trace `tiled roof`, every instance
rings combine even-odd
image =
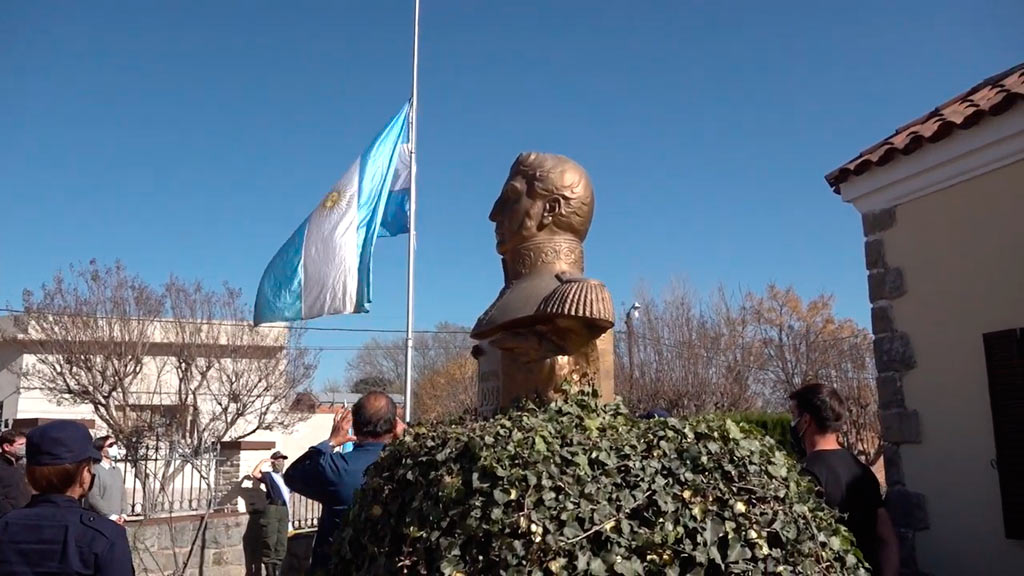
[[[862,174],[876,166],[883,166],[900,155],[905,156],[913,153],[926,144],[941,141],[953,133],[954,129],[967,130],[987,116],[996,116],[1005,112],[1024,98],[1024,62],[1008,70],[986,79],[969,90],[941,105],[925,115],[897,129],[893,135],[869,148],[824,177],[837,195],[841,185],[853,176]]]

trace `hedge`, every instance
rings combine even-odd
[[[790,455],[795,455],[795,449],[791,439],[790,430],[791,418],[789,414],[781,413],[770,413],[749,412],[745,413],[739,413],[725,414],[724,416],[738,422],[748,424],[760,430],[766,435],[774,440],[777,445],[782,448]]]
[[[370,469],[345,526],[336,539],[334,574],[497,574],[522,575],[745,574],[840,575],[868,573],[849,533],[837,523],[836,516],[819,500],[790,457],[752,426],[714,415],[691,419],[637,420],[618,403],[603,405],[590,396],[578,394],[545,406],[529,405],[489,420],[462,420],[413,430],[406,438],[389,447]]]

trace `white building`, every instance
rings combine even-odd
[[[247,323],[206,325],[195,323],[186,335],[169,322],[155,322],[145,331],[147,335],[135,350],[143,350],[139,377],[132,384],[130,408],[151,417],[173,415],[179,407],[177,394],[172,393],[180,383],[172,364],[179,336],[200,341],[202,353],[224,360],[244,362],[262,361],[280,356],[288,343],[288,331],[279,326],[254,330]],[[217,489],[223,495],[218,504],[221,508],[243,511],[262,508],[265,499],[262,490],[248,476],[258,462],[278,450],[288,455],[293,461],[310,447],[328,438],[336,409],[354,405],[361,395],[349,393],[302,393],[277,407],[297,416],[295,425],[285,430],[257,430],[241,439],[236,432],[218,446],[218,463],[207,466],[217,468]],[[0,408],[2,428],[30,429],[51,420],[74,420],[83,423],[97,436],[107,431],[91,405],[60,403],[38,386],[39,374],[30,372],[46,362],[46,355],[63,351],[81,354],[80,349],[98,345],[82,338],[53,342],[14,317],[0,317]],[[208,493],[195,467],[190,465],[172,481],[170,488],[172,503],[166,505],[168,511],[186,512],[197,507],[203,495]],[[319,506],[293,495],[293,518],[297,529],[314,528]],[[142,501],[141,486],[126,465],[129,515],[148,513]],[[204,396],[199,398],[204,410],[216,410],[217,399]],[[391,395],[401,410],[403,396]]]
[[[96,328],[103,320],[82,319],[77,321],[95,323],[60,341],[44,336],[54,330],[40,330],[15,316],[0,317],[0,428],[30,428],[54,419],[77,420],[93,429],[103,429],[91,406],[65,402],[45,393],[38,384],[40,375],[47,372],[43,366],[48,355],[70,352],[81,354],[81,349],[110,347],[110,342],[89,341],[95,334],[137,331],[120,340],[132,343],[130,354],[140,356],[140,373],[131,383],[130,408],[152,414],[174,411],[179,403],[177,392],[179,381],[173,365],[174,353],[183,340],[201,343],[192,350],[200,350],[205,357],[252,362],[265,361],[281,355],[287,342],[288,331],[279,327],[255,330],[243,323],[187,324],[165,321],[147,322],[139,328],[131,327],[124,329],[113,324],[124,324],[125,320],[110,321],[106,327]]]

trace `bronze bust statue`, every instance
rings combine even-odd
[[[495,223],[496,249],[501,258],[505,284],[496,299],[477,321],[470,336],[481,343],[473,348],[480,367],[480,408],[484,414],[509,405],[524,396],[550,396],[565,380],[598,387],[606,400],[613,396],[612,328],[614,324],[614,309],[609,291],[602,283],[584,277],[583,245],[593,218],[594,200],[592,185],[585,170],[569,158],[555,154],[523,153],[518,156],[488,218]]]

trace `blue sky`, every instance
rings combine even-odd
[[[802,294],[835,292],[838,312],[866,324],[869,317],[859,215],[830,192],[822,176],[897,127],[988,76],[1024,60],[1024,39],[1014,25],[1024,19],[1024,4],[1018,0],[869,2],[854,3],[491,1],[423,0],[421,26],[417,328],[429,328],[441,319],[470,324],[490,302],[502,283],[488,211],[517,152],[533,149],[570,155],[590,171],[597,196],[595,221],[586,245],[588,275],[604,280],[624,307],[639,281],[657,289],[675,277],[702,291],[718,285],[759,288],[769,281],[795,285]],[[22,288],[37,286],[69,262],[122,259],[130,269],[159,284],[171,273],[216,284],[227,279],[253,299],[263,268],[277,249],[406,99],[410,85],[412,0],[337,2],[12,3],[5,6],[0,21],[0,303],[19,303]],[[321,319],[312,325],[360,328],[403,328],[405,312],[405,237],[378,242],[372,314]],[[325,333],[311,336],[312,344],[355,347],[366,336]],[[323,354],[320,378],[342,376],[348,352]]]

